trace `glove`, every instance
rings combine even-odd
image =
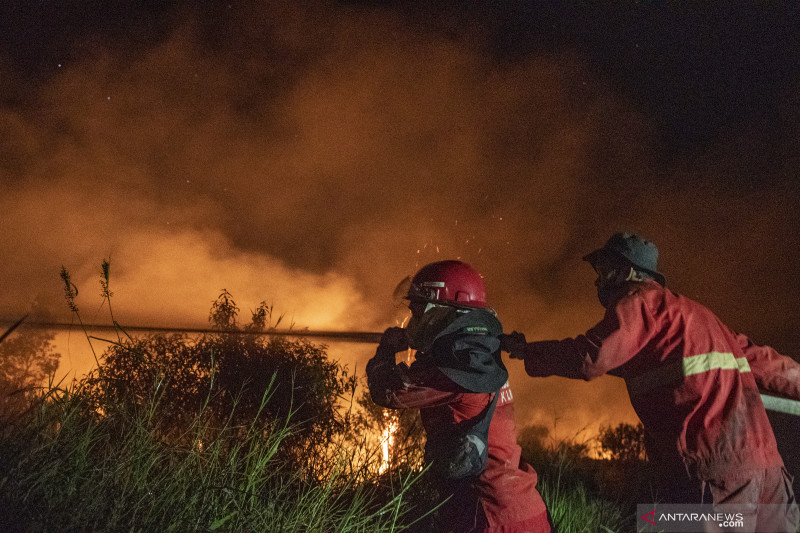
[[[520,359],[524,360],[527,347],[527,342],[524,334],[515,331],[510,334],[500,334],[499,337],[501,350],[509,352],[510,359]]]
[[[385,330],[380,340],[378,350],[379,352],[395,354],[400,351],[406,350],[409,346],[408,342],[407,333],[405,329],[397,327],[392,327]]]

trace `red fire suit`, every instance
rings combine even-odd
[[[756,345],[745,336],[734,333],[709,310],[696,302],[672,292],[653,280],[631,284],[616,300],[609,303],[604,319],[584,335],[559,341],[534,342],[526,345],[525,370],[531,376],[558,375],[589,380],[608,373],[625,379],[631,402],[645,429],[647,452],[652,464],[660,468],[659,478],[679,486],[679,491],[670,491],[669,497],[678,497],[682,477],[686,488],[693,478],[706,494],[710,490],[714,502],[729,501],[735,484],[727,483],[728,490],[714,492],[726,480],[756,478],[741,473],[767,471],[779,473],[777,483],[788,486],[789,494],[782,495],[796,523],[797,509],[786,472],[779,476],[783,466],[758,388],[794,399],[800,399],[800,364],[769,347]],[[784,503],[760,500],[752,503]],[[765,487],[761,496],[773,489]]]
[[[536,489],[537,475],[532,467],[520,459],[521,448],[517,445],[512,393],[507,383],[500,391],[496,409],[489,428],[488,465],[479,477],[468,482],[442,483],[439,488],[445,495],[452,494],[452,498],[443,506],[441,523],[446,524],[456,532],[470,532],[537,533],[550,531],[545,505]],[[429,440],[435,435],[452,430],[459,422],[475,417],[484,410],[491,399],[491,394],[470,392],[453,382],[434,366],[415,362],[409,367],[403,364],[395,365],[393,359],[375,357],[368,363],[367,372],[369,387],[373,400],[384,407],[395,409],[418,408]]]

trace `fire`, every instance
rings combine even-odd
[[[394,443],[394,435],[398,428],[399,422],[398,424],[397,415],[388,410],[384,410],[383,417],[386,424],[382,432],[380,443],[382,451],[382,457],[380,466],[378,472],[381,474],[387,471],[391,464],[391,458],[390,454]]]

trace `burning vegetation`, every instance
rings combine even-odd
[[[81,4],[7,7],[0,18],[7,44],[0,53],[0,199],[3,296],[0,317],[22,316],[35,299],[61,319],[61,294],[51,275],[62,263],[70,265],[76,286],[84,286],[95,277],[94,257],[110,253],[121,267],[116,275],[117,308],[127,323],[202,324],[210,296],[197,287],[225,287],[254,307],[267,293],[295,324],[314,329],[381,330],[395,321],[385,301],[397,279],[431,260],[457,256],[485,271],[493,303],[507,328],[543,338],[572,336],[600,319],[600,309],[592,306],[591,277],[576,258],[611,228],[637,228],[665,245],[675,285],[728,313],[731,324],[797,351],[796,304],[783,296],[798,291],[798,273],[783,252],[798,248],[796,158],[797,106],[780,64],[798,54],[775,54],[745,63],[771,69],[783,88],[748,103],[773,106],[781,121],[734,122],[716,141],[677,156],[664,146],[664,126],[699,102],[698,115],[721,121],[714,104],[726,104],[770,77],[739,67],[720,101],[707,94],[684,101],[659,85],[649,95],[679,112],[662,116],[623,89],[648,83],[640,71],[629,83],[619,81],[618,51],[653,54],[650,62],[637,55],[626,64],[656,69],[677,67],[685,48],[729,62],[745,51],[779,49],[772,46],[733,46],[718,54],[704,39],[676,39],[665,56],[659,48],[618,43],[604,71],[591,59],[597,44],[544,50],[537,44],[565,42],[513,33],[541,20],[525,9],[508,17],[492,10],[432,8],[416,14],[387,4],[325,3],[292,8],[269,1],[215,6],[202,2],[182,7],[96,8]],[[589,425],[636,421],[621,385],[609,379],[586,387],[555,381],[534,384],[512,381],[523,423],[545,423],[557,413],[565,435]],[[82,374],[97,364],[82,346],[71,350],[59,339],[63,370]],[[331,352],[352,366],[365,363],[370,353],[331,345]],[[717,85],[690,84],[659,70],[655,77],[677,91]],[[792,32],[756,31],[737,17],[743,35],[777,39]],[[599,40],[630,37],[627,31],[597,33]],[[660,25],[640,35],[644,42],[666,30]],[[579,16],[580,28],[570,38],[588,37]],[[719,70],[690,68],[692,77]],[[780,321],[751,309],[772,309]]]
[[[5,409],[0,427],[0,447],[4,470],[12,473],[0,482],[3,496],[0,524],[37,528],[138,526],[146,530],[191,522],[202,528],[236,530],[258,523],[287,525],[280,530],[336,529],[344,531],[370,524],[370,530],[399,531],[415,521],[426,520],[439,501],[424,477],[422,456],[424,436],[417,411],[393,412],[373,404],[365,390],[357,397],[357,377],[327,356],[324,345],[253,333],[269,331],[273,309],[264,305],[252,312],[252,320],[242,326],[234,296],[223,290],[208,313],[213,332],[196,338],[180,334],[131,337],[119,323],[117,341],[87,336],[88,342],[108,345],[98,356],[99,366],[87,376],[69,385],[55,384],[29,389],[22,407]],[[575,510],[572,498],[592,484],[611,482],[586,455],[586,446],[545,443],[547,429],[523,448],[540,470],[554,476],[541,482],[559,521],[582,520],[588,513],[607,524],[623,524],[624,511],[612,508]],[[77,291],[65,270],[63,276],[68,306],[78,315]],[[19,336],[3,341],[1,355],[17,352]],[[101,279],[104,296],[111,298],[107,266]],[[39,354],[40,360],[53,362],[46,339]],[[320,504],[329,510],[320,515]]]

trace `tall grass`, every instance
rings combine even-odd
[[[619,487],[605,482],[606,473],[617,466],[607,460],[593,460],[586,454],[592,439],[581,441],[577,438],[546,442],[545,439],[530,441],[523,432],[521,440],[523,459],[534,467],[538,474],[538,489],[546,504],[552,520],[559,533],[611,533],[635,531],[635,497],[633,487],[638,481],[630,479],[630,492],[622,493]]]
[[[103,416],[89,409],[78,384],[69,390],[51,389],[32,408],[3,426],[0,441],[0,522],[2,531],[214,531],[358,532],[400,531],[410,519],[402,497],[415,480],[408,477],[398,479],[393,493],[382,489],[378,484],[354,480],[341,465],[349,463],[346,455],[356,450],[345,450],[329,467],[327,479],[313,481],[303,474],[302,465],[282,464],[275,459],[277,449],[292,430],[288,424],[269,427],[212,427],[200,412],[181,438],[167,440],[157,431],[156,408]]]
[[[626,515],[619,503],[612,497],[603,499],[577,471],[572,463],[567,459],[555,452],[550,459],[552,463],[549,468],[543,468],[539,478],[538,488],[547,505],[553,522],[560,533],[613,533],[632,530],[633,524],[632,517]]]
[[[345,447],[329,457],[322,476],[316,467],[312,477],[303,464],[288,464],[278,459],[280,447],[293,431],[289,420],[267,425],[237,426],[229,422],[217,423],[200,409],[182,433],[163,433],[156,396],[142,409],[121,408],[107,413],[99,413],[79,381],[68,388],[53,387],[42,393],[29,410],[0,425],[0,531],[258,531],[281,532],[401,532],[440,503],[413,475],[377,474],[364,466],[364,456],[380,460],[375,451],[364,447]],[[555,445],[527,458],[539,471],[539,489],[560,533],[630,531],[633,523],[620,502],[600,495],[568,445]],[[262,400],[270,400],[268,390]]]
[[[380,460],[374,450],[349,446],[330,456],[324,470],[314,469],[313,477],[303,464],[288,464],[279,460],[278,450],[293,430],[288,419],[279,424],[238,426],[198,412],[182,433],[165,435],[161,430],[157,396],[143,409],[122,409],[100,414],[77,382],[69,388],[50,387],[26,411],[0,425],[0,531],[258,531],[281,532],[401,532],[439,503],[413,475],[378,475],[364,465],[364,456]],[[634,519],[626,502],[600,488],[569,443],[557,443],[525,457],[539,471],[539,490],[560,533],[633,531]]]

